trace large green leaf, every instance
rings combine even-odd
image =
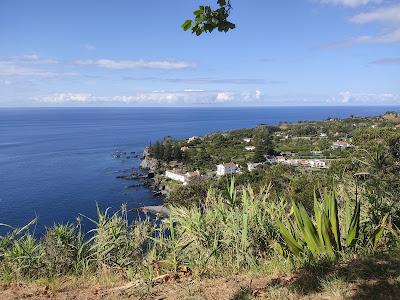
[[[287,245],[289,249],[294,255],[299,256],[303,249],[299,242],[295,239],[290,230],[287,229],[284,224],[277,220],[278,228],[281,235]]]

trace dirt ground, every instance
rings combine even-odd
[[[106,285],[66,281],[56,285],[13,283],[0,285],[0,300],[32,299],[79,300],[149,299],[205,299],[209,300],[242,299],[400,299],[400,259],[384,259],[370,258],[368,259],[355,260],[343,265],[338,265],[333,268],[321,268],[317,270],[301,269],[292,274],[272,276],[232,276],[224,278],[193,278],[189,276],[179,279],[171,279],[167,276],[159,282],[155,282],[151,285],[130,283],[110,284]]]

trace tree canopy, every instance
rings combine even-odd
[[[228,20],[232,7],[229,0],[217,0],[218,8],[214,9],[210,6],[205,6],[201,5],[198,9],[193,12],[194,16],[193,20],[189,19],[184,22],[181,26],[185,31],[191,29],[193,34],[195,34],[198,36],[205,32],[209,32],[210,33],[216,29],[221,32],[227,32],[232,29],[233,29],[237,26]]]

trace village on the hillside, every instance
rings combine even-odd
[[[216,165],[215,175],[218,176],[232,175],[240,173],[244,170],[251,172],[262,166],[270,164],[284,164],[292,166],[304,168],[323,169],[329,168],[330,160],[321,158],[322,154],[322,151],[312,151],[311,153],[315,158],[304,159],[298,158],[290,158],[296,155],[292,153],[282,153],[278,155],[271,155],[264,154],[265,162],[248,162],[243,166],[234,162],[222,163]],[[183,185],[187,185],[192,179],[198,179],[205,175],[198,170],[190,172],[183,172],[177,169],[170,169],[165,171],[165,178],[183,183]],[[332,143],[331,148],[335,149],[345,150],[353,146],[347,141],[338,140]],[[187,143],[189,144],[201,137],[196,136],[188,138]],[[256,146],[246,146],[243,148],[247,151],[252,151],[256,150]],[[246,144],[252,143],[252,138],[243,138],[243,142]],[[184,146],[179,149],[184,152],[190,151],[190,147]],[[327,134],[321,134],[320,137],[324,138]],[[309,137],[302,137],[306,139]]]
[[[176,140],[171,137],[167,137],[149,146],[147,158],[157,161],[156,166],[153,170],[157,182],[167,190],[177,187],[176,183],[185,186],[192,182],[200,180],[217,182],[226,176],[236,175],[254,180],[254,174],[264,173],[274,166],[296,170],[297,174],[315,172],[327,172],[345,158],[350,162],[365,145],[359,143],[359,137],[367,133],[385,128],[400,129],[393,120],[397,115],[390,112],[384,115],[376,117],[352,117],[345,119],[328,118],[322,121],[306,121],[295,123],[288,123],[284,122],[274,126],[262,124],[254,128],[233,130],[213,133],[203,136],[192,136],[183,140]]]

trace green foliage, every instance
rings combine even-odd
[[[178,142],[168,137],[167,136],[162,142],[158,141],[156,143],[149,146],[149,152],[152,157],[161,160],[168,162],[174,160],[181,161],[183,157],[183,154],[180,148],[181,148],[181,144]]]
[[[146,238],[152,229],[152,225],[148,221],[141,222],[129,223],[126,208],[124,205],[120,211],[110,216],[107,208],[104,213],[97,208],[98,221],[92,220],[97,227],[88,232],[94,236],[88,241],[92,244],[90,248],[91,259],[99,267],[105,267],[117,269],[126,268],[133,265],[144,254],[146,243]]]
[[[350,256],[400,250],[400,203],[398,199],[400,184],[399,134],[393,127],[400,125],[400,117],[396,114],[389,114],[379,117],[307,122],[296,124],[282,124],[278,127],[260,127],[212,134],[190,143],[167,138],[150,146],[151,156],[159,158],[161,167],[167,168],[171,160],[179,160],[189,170],[201,169],[210,176],[217,163],[232,161],[241,165],[243,172],[232,179],[228,177],[195,181],[173,190],[166,202],[170,209],[170,218],[150,224],[149,220],[128,222],[128,211],[124,205],[118,213],[98,209],[93,231],[83,234],[79,220],[76,224],[56,225],[46,229],[46,234],[40,238],[34,236],[28,231],[36,220],[17,230],[8,226],[10,233],[0,237],[0,277],[16,280],[94,274],[105,269],[130,279],[152,279],[160,274],[181,272],[188,269],[197,274],[224,274],[268,267],[287,268],[289,261],[295,266],[327,258],[331,261],[342,260]],[[253,152],[245,151],[245,146],[250,144],[266,152],[270,150],[295,152],[298,157],[310,155],[310,151],[320,149],[326,157],[334,159],[328,171],[303,169],[281,164],[260,166],[253,172],[244,171],[243,165],[254,160]],[[351,138],[353,147],[345,151],[334,151],[329,148],[333,140]],[[332,192],[315,193],[315,187],[330,190],[333,184],[338,187]],[[315,136],[296,139],[298,134],[309,134]],[[279,263],[274,264],[278,259],[276,251],[289,259],[279,257]],[[181,146],[186,146],[190,149],[180,154]],[[318,137],[321,132],[328,134],[326,138]],[[251,138],[253,142],[245,143],[243,138]]]
[[[332,259],[336,259],[341,251],[355,251],[355,246],[370,247],[375,251],[382,239],[385,227],[387,224],[387,215],[383,218],[378,226],[372,230],[364,223],[360,226],[360,203],[357,199],[352,210],[348,201],[346,201],[345,208],[344,226],[340,229],[339,222],[339,214],[337,200],[335,192],[327,192],[326,189],[323,195],[322,203],[319,202],[314,194],[314,218],[310,217],[303,205],[293,202],[292,209],[294,217],[290,220],[286,220],[286,225],[279,221],[277,221],[280,233],[288,249],[296,256],[310,255],[314,257],[328,256]],[[343,242],[340,236],[343,235]]]
[[[193,12],[194,16],[195,16],[194,20],[187,20],[180,26],[186,31],[191,29],[193,34],[195,34],[198,36],[205,32],[209,32],[210,33],[216,29],[221,32],[226,32],[230,30],[235,28],[235,24],[229,21],[228,20],[232,7],[229,0],[217,0],[217,4],[218,4],[220,8],[214,9],[210,6],[205,6],[201,5],[197,10]]]
[[[396,159],[400,159],[400,135],[398,134],[391,137],[390,136],[389,143],[389,150],[392,156]]]
[[[277,230],[273,223],[273,219],[282,217],[285,213],[285,204],[281,202],[275,202],[270,200],[270,187],[263,188],[259,193],[255,194],[251,187],[237,190],[233,180],[227,187],[227,191],[221,193],[213,189],[210,189],[202,207],[193,207],[188,208],[177,206],[170,207],[171,218],[164,223],[170,228],[174,223],[174,231],[169,235],[159,234],[155,242],[157,246],[152,254],[153,260],[159,260],[158,265],[164,268],[164,272],[173,271],[177,268],[176,263],[187,266],[192,270],[202,273],[224,266],[225,270],[238,270],[257,265],[259,261],[272,253],[270,242],[278,236]]]
[[[266,128],[260,128],[256,134],[255,139],[255,146],[256,148],[254,153],[253,162],[257,163],[260,162],[265,162],[265,155],[273,155],[275,154],[272,136]]]
[[[65,225],[56,225],[53,227],[47,229],[43,241],[44,250],[46,254],[44,257],[44,262],[49,276],[58,276],[70,274],[82,274],[88,267],[86,264],[86,259],[89,255],[89,248],[87,244],[84,240],[84,236],[80,228],[80,224],[76,227],[72,224]]]
[[[45,254],[42,244],[37,241],[32,235],[28,234],[21,238],[13,241],[13,243],[10,249],[4,253],[4,262],[3,266],[6,272],[15,274],[16,277],[38,278],[44,273],[43,270],[44,267],[43,258]]]
[[[170,204],[188,207],[201,205],[204,201],[206,197],[209,186],[208,182],[203,180],[191,180],[187,185],[183,185],[179,184],[173,189],[165,200],[166,204]]]

